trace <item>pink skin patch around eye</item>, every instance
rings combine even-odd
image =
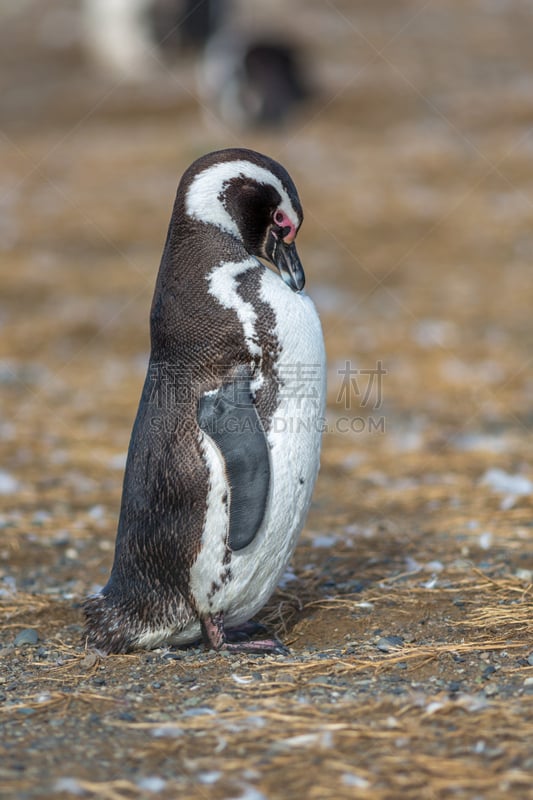
[[[296,227],[292,221],[289,218],[286,213],[279,209],[275,213],[273,219],[276,225],[282,228],[290,228],[289,232],[283,239],[284,243],[290,244],[293,242],[296,236]]]

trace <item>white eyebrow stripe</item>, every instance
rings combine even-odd
[[[205,169],[194,178],[187,192],[185,200],[185,208],[187,215],[203,222],[211,223],[222,229],[231,233],[240,238],[240,234],[237,225],[225,208],[219,198],[224,185],[233,178],[242,176],[263,184],[270,184],[277,190],[282,199],[279,206],[294,223],[297,229],[302,220],[296,212],[281,181],[270,171],[246,160],[238,160],[219,163]]]

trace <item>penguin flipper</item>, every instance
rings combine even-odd
[[[228,545],[234,552],[250,544],[256,535],[265,516],[270,486],[270,465],[269,448],[265,432],[257,411],[251,391],[251,371],[246,367],[240,367],[232,379],[224,383],[218,390],[204,394],[200,399],[198,410],[198,425],[212,440],[222,455],[230,488]]]

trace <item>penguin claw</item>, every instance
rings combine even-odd
[[[239,628],[225,631],[223,613],[221,612],[201,620],[202,633],[204,642],[207,648],[219,651],[223,650],[233,652],[256,654],[264,654],[285,655],[289,654],[289,650],[278,640],[274,638],[259,640],[251,640],[247,638],[254,633],[265,632],[265,627],[252,621],[246,623]],[[244,636],[248,640],[243,640]]]
[[[275,638],[262,640],[254,640],[246,642],[226,642],[221,649],[233,652],[255,654],[288,655],[291,651]]]

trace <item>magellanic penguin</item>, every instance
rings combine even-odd
[[[312,91],[300,50],[296,44],[279,35],[257,32],[247,32],[228,26],[209,39],[197,72],[200,92],[210,107],[214,107],[224,121],[233,126],[238,125],[243,128],[257,126],[282,126],[303,103],[312,97]]]
[[[233,633],[263,607],[283,574],[305,519],[318,470],[325,395],[325,353],[320,322],[311,299],[303,292],[305,279],[294,241],[304,217],[296,189],[286,170],[272,159],[248,149],[228,149],[202,156],[184,173],[177,192],[151,307],[151,353],[148,371],[130,441],[113,566],[107,586],[85,602],[87,641],[102,652],[114,653],[169,644],[187,644],[202,637],[208,648],[280,653],[284,650],[277,640],[241,641]],[[278,268],[279,274],[258,260],[258,256]]]

